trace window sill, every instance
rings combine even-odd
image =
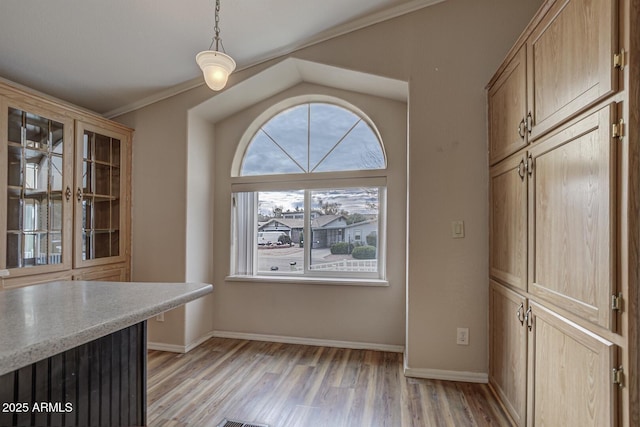
[[[389,286],[388,280],[374,279],[340,278],[312,277],[278,276],[256,276],[234,275],[224,277],[226,282],[249,282],[272,283],[296,284],[329,285],[363,286],[368,287],[385,287]]]

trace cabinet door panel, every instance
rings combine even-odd
[[[531,238],[530,251],[532,270],[529,291],[596,324],[607,328],[611,327],[610,297],[615,289],[615,268],[616,156],[615,145],[609,133],[613,119],[613,106],[608,106],[571,125],[533,146],[530,151],[533,161],[533,175],[529,182],[530,196]]]
[[[533,323],[532,338],[530,342],[530,400],[531,406],[529,425],[544,426],[615,426],[616,410],[617,386],[612,383],[611,372],[615,365],[616,347],[610,342],[574,324],[541,306],[532,302]]]
[[[613,66],[613,56],[617,47],[617,0],[564,0],[556,3],[534,30],[527,44],[528,60],[529,91],[528,96],[529,110],[533,115],[533,127],[530,139],[534,139],[573,114],[584,109],[614,92],[617,88],[617,71]]]
[[[511,416],[518,426],[524,425],[526,418],[527,333],[527,328],[522,322],[527,306],[525,298],[492,281],[490,291],[490,382]]]
[[[82,122],[77,122],[76,131],[76,218],[75,253],[75,268],[86,267],[125,261],[128,242],[128,201],[127,197],[128,187],[128,152],[129,136],[121,131],[105,128]]]
[[[524,46],[519,53],[514,57],[498,79],[491,87],[488,93],[489,113],[489,139],[490,143],[489,150],[490,164],[493,164],[509,155],[514,153],[526,145],[524,123],[527,105],[526,100],[526,51]]]
[[[0,203],[2,210],[0,225],[0,269],[8,269],[12,278],[70,269],[72,252],[72,230],[73,206],[71,200],[71,193],[73,174],[73,120],[61,113],[27,100],[0,98],[0,127],[3,131],[0,137]]]
[[[527,190],[525,164],[525,155],[522,154],[505,160],[490,169],[490,272],[491,276],[508,284],[523,290],[527,289]]]

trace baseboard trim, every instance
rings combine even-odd
[[[186,346],[182,345],[169,344],[157,342],[147,342],[147,350],[153,350],[170,352],[177,353],[186,353]]]
[[[209,339],[213,337],[213,332],[210,332],[191,343],[185,346],[183,345],[165,344],[167,343],[149,342],[147,344],[147,348],[150,350],[154,350],[171,352],[178,353],[186,353],[190,351],[195,348]]]
[[[270,335],[224,331],[213,331],[212,337],[237,339],[257,341],[275,342],[282,343],[342,348],[368,350],[399,353],[404,353],[404,346],[359,342],[344,341],[294,337],[286,336]]]
[[[440,380],[461,382],[480,383],[488,384],[488,374],[479,372],[456,371],[432,369],[412,368],[405,366],[404,371],[404,375],[409,377]]]

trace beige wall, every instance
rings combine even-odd
[[[443,3],[295,52],[292,56],[358,71],[409,81],[408,135],[409,159],[407,276],[406,357],[408,367],[418,374],[433,371],[456,371],[482,373],[487,371],[487,284],[488,244],[486,98],[484,87],[508,50],[542,1],[538,0],[449,0]],[[215,95],[203,86],[118,118],[136,129],[134,145],[134,171],[133,272],[135,280],[184,280],[186,276],[185,258],[187,213],[185,196],[187,143],[187,110]],[[227,284],[215,283],[213,303],[214,327],[248,332],[254,325],[228,320],[229,311],[243,308],[226,305],[225,298],[250,304],[281,304],[277,297],[286,292],[290,301],[302,302],[285,306],[277,318],[267,319],[279,335],[307,330],[312,335],[324,334],[330,339],[340,339],[330,332],[352,326],[334,324],[332,310],[326,315],[329,325],[321,331],[315,321],[323,315],[321,308],[330,307],[344,311],[344,298],[350,299],[360,289],[312,286]],[[215,244],[214,249],[215,282],[219,282],[222,269],[226,272],[228,251]],[[455,345],[455,331],[458,326],[470,327],[470,346],[463,347]],[[465,220],[466,238],[457,240],[450,239],[451,220]],[[236,84],[268,66],[264,64],[232,75],[230,85]],[[150,335],[170,341],[176,338],[165,321],[166,335],[150,327]],[[216,224],[229,214],[216,204]],[[319,309],[314,310],[308,300],[319,301]],[[366,297],[361,303],[365,307],[370,301]],[[300,326],[294,332],[292,324]]]
[[[215,127],[205,120],[195,117],[190,117],[188,121],[187,140],[187,185],[186,189],[187,199],[186,226],[186,271],[185,280],[189,282],[210,282],[213,270],[213,228],[215,219],[212,215],[214,195],[211,189],[215,178],[214,155]],[[213,328],[213,294],[186,304],[185,345],[193,344],[202,337],[207,335]]]
[[[405,281],[406,213],[406,123],[407,111],[405,103],[311,84],[303,83],[261,102],[216,124],[215,234],[216,238],[214,281],[216,285],[214,312],[214,328],[221,331],[376,344],[386,346],[404,346]],[[251,123],[269,107],[288,98],[312,94],[327,95],[345,100],[363,112],[375,123],[384,143],[387,155],[387,249],[393,256],[388,257],[387,266],[388,287],[352,286],[235,282],[225,282],[225,276],[229,274],[230,257],[231,167],[240,140]]]

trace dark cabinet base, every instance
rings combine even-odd
[[[0,426],[142,426],[146,424],[146,321],[132,326],[9,373],[0,377]]]

